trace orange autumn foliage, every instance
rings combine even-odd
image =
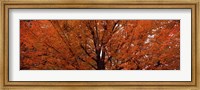
[[[169,70],[180,69],[180,20],[20,20],[20,69],[23,70]]]

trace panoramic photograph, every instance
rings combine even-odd
[[[20,70],[180,70],[180,20],[20,20]]]

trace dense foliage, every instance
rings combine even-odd
[[[20,20],[20,69],[23,70],[161,70],[169,70],[180,69],[180,20]]]

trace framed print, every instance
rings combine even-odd
[[[145,2],[127,1],[123,2],[119,1],[83,1],[85,2],[77,1],[52,2],[48,1],[18,1],[14,2],[10,1],[2,1],[2,24],[1,33],[2,39],[1,45],[2,49],[1,70],[2,89],[12,89],[13,87],[16,89],[24,88],[29,89],[52,89],[96,89],[150,89],[199,89],[199,77],[198,73],[199,69],[198,44],[199,16],[199,1],[166,1],[168,0],[160,2],[156,1],[143,1]]]

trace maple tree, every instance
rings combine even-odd
[[[88,70],[169,70],[180,69],[180,20],[20,20],[20,69],[23,70]]]

